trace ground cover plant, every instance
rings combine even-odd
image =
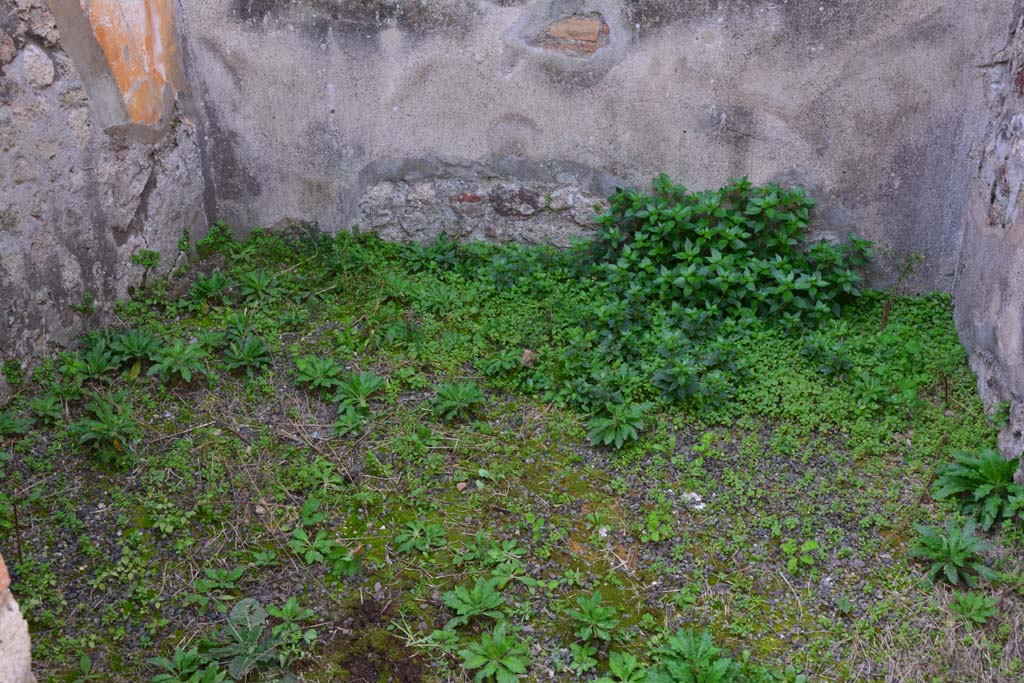
[[[4,364],[14,395],[0,410],[0,539],[33,632],[37,672],[43,681],[500,681],[528,680],[671,681],[1019,681],[1024,673],[1024,547],[1019,489],[990,451],[1000,424],[980,404],[943,295],[906,298],[861,289],[859,272],[870,256],[870,244],[806,242],[813,202],[801,191],[737,181],[718,191],[692,193],[660,177],[652,192],[617,192],[593,242],[569,249],[455,243],[443,237],[428,245],[386,244],[365,233],[257,232],[241,243],[220,225],[185,254],[190,265],[166,281],[151,277],[118,307],[119,323],[32,368]]]

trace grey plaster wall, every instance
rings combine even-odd
[[[959,333],[969,353],[973,369],[978,375],[981,394],[988,403],[1011,401],[1010,421],[1000,436],[1000,448],[1009,457],[1019,456],[1024,450],[1024,2],[1017,0],[1008,41],[1003,49],[995,54],[987,71],[987,99],[992,113],[982,156],[971,186],[963,242],[962,256],[955,288],[955,317]],[[1024,483],[1023,468],[1020,477]]]
[[[81,78],[61,44],[57,23],[41,0],[0,0],[0,360],[37,358],[56,345],[66,343],[88,323],[109,318],[113,304],[140,276],[143,269],[131,263],[131,255],[141,248],[160,251],[163,271],[172,267],[184,229],[206,225],[200,153],[194,128],[183,122],[170,127],[155,143],[144,143],[106,132],[97,122]],[[88,295],[94,299],[97,312],[87,317],[71,309]]]
[[[874,282],[886,285],[910,252],[925,255],[910,285],[914,289],[950,289],[958,257],[966,196],[987,119],[982,66],[1003,43],[1011,8],[1006,0],[459,0],[180,0],[191,80],[201,89],[208,201],[217,216],[240,228],[309,219],[332,231],[360,223],[392,238],[424,238],[442,229],[461,235],[563,242],[586,228],[574,218],[611,183],[645,184],[663,170],[693,188],[714,187],[736,175],[804,184],[820,202],[816,227],[839,238],[853,230],[878,242],[882,254]],[[552,26],[567,18],[596,19],[605,26],[590,43],[577,26]],[[522,211],[506,211],[505,196],[529,197]],[[551,196],[572,196],[574,204],[553,206]]]

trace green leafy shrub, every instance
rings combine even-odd
[[[244,300],[249,303],[272,303],[281,297],[282,291],[274,275],[264,270],[243,273],[239,278],[238,289]]]
[[[296,373],[296,381],[300,384],[306,384],[309,388],[323,392],[337,387],[341,384],[341,380],[344,370],[334,359],[328,357],[324,358],[313,355],[306,355],[295,359]]]
[[[401,531],[394,537],[399,552],[404,553],[415,550],[422,553],[428,553],[432,548],[442,546],[445,541],[445,531],[443,527],[437,524],[417,520],[404,523]]]
[[[251,378],[256,371],[270,364],[270,350],[261,337],[245,335],[241,340],[231,341],[224,353],[224,364],[229,371],[244,370],[247,376]]]
[[[204,363],[208,354],[199,343],[184,344],[181,340],[176,340],[172,345],[164,347],[152,355],[153,363],[147,374],[156,375],[164,382],[181,382],[190,383],[195,375],[206,372]]]
[[[491,634],[484,633],[479,641],[469,643],[459,654],[463,659],[463,668],[475,672],[474,679],[477,683],[493,679],[497,683],[513,683],[522,675],[526,674],[531,661],[527,644],[508,632],[506,622],[500,622]]]
[[[607,641],[611,639],[612,632],[618,625],[615,608],[604,604],[601,592],[597,591],[590,596],[578,595],[576,601],[579,609],[568,609],[566,613],[577,623],[576,635],[585,642],[594,638]]]
[[[17,413],[11,410],[2,410],[0,413],[0,437],[9,437],[20,436],[26,433],[30,426],[30,421],[25,418],[18,417]]]
[[[473,617],[488,616],[498,621],[503,617],[500,609],[504,604],[504,599],[498,590],[499,580],[478,578],[472,587],[458,586],[454,589],[443,594],[442,599],[445,605],[454,611],[456,616],[447,622],[445,629],[451,629],[459,625],[467,625]]]
[[[683,629],[668,637],[666,644],[654,651],[660,656],[660,665],[651,671],[648,678],[649,683],[731,683],[738,680],[741,665],[727,655],[726,651],[714,645],[710,633],[704,629],[699,635],[693,631]]]
[[[474,413],[484,402],[484,395],[476,384],[469,382],[455,382],[443,384],[437,388],[437,394],[433,401],[433,411],[436,416],[448,422],[458,419],[465,419]]]
[[[944,532],[938,528],[917,524],[913,526],[919,535],[916,547],[912,549],[911,556],[923,559],[931,563],[929,578],[934,581],[941,576],[955,586],[962,581],[971,588],[977,585],[977,576],[991,580],[997,575],[981,561],[980,554],[992,548],[991,544],[973,535],[977,524],[970,519],[961,526],[951,519],[947,521]]]
[[[636,656],[629,653],[617,652],[612,652],[609,657],[609,675],[597,679],[596,683],[642,683],[647,680],[648,673],[646,668],[640,664]]]
[[[812,201],[800,187],[788,190],[772,184],[756,187],[745,178],[735,180],[721,190],[692,193],[663,175],[654,181],[652,194],[620,189],[610,199],[610,209],[598,219],[600,240],[611,281],[623,292],[638,281],[654,286],[658,297],[666,301],[685,300],[693,307],[741,318],[746,312],[764,318],[814,319],[839,313],[840,303],[858,295],[861,278],[856,270],[870,260],[870,243],[854,237],[842,247],[824,242],[806,244]]]
[[[618,449],[627,443],[638,439],[640,431],[644,429],[644,418],[649,407],[644,404],[623,404],[607,403],[602,413],[592,418],[588,425],[588,437],[592,444],[605,446],[612,445]]]
[[[231,286],[231,282],[224,273],[219,270],[215,270],[208,276],[203,273],[199,273],[190,288],[186,306],[189,310],[204,313],[208,311],[211,305],[223,305],[229,302],[228,291]]]
[[[95,395],[84,407],[86,416],[72,425],[71,430],[80,446],[91,451],[104,462],[122,465],[130,464],[131,459],[130,444],[140,437],[140,429],[132,413],[131,406],[123,392],[110,396]]]
[[[807,332],[861,295],[859,271],[871,257],[870,243],[852,236],[845,245],[807,241],[812,200],[799,188],[787,189],[772,185],[757,188],[742,178],[719,190],[692,193],[663,176],[655,180],[653,193],[619,189],[611,198],[610,209],[599,218],[599,235],[578,275],[591,284],[565,333],[566,341],[552,394],[570,404],[592,411],[613,404],[640,403],[655,391],[665,402],[687,402],[714,408],[727,404],[748,370],[736,363],[738,347],[766,325],[779,325],[791,331]],[[840,349],[814,349],[815,360],[841,375],[846,363]]]
[[[388,381],[371,370],[366,372],[350,373],[339,383],[335,397],[335,401],[339,403],[339,409],[343,411],[350,408],[361,414],[369,413],[369,399],[376,393],[386,387]]]
[[[956,452],[953,457],[955,462],[938,468],[933,488],[933,495],[937,500],[953,497],[961,500],[961,511],[977,518],[986,532],[998,521],[1010,519],[1024,512],[1024,488],[1013,481],[1019,466],[1019,458],[1007,460],[996,450],[985,448],[976,453],[966,452]]]
[[[120,364],[132,363],[131,377],[136,377],[140,374],[142,363],[151,359],[159,351],[161,341],[159,336],[147,330],[139,329],[129,329],[114,334],[111,339],[110,345],[115,361]]]
[[[955,600],[951,607],[952,611],[963,617],[967,622],[982,625],[998,613],[998,599],[979,593],[971,592],[955,593]]]
[[[43,394],[33,399],[29,405],[35,415],[37,420],[44,424],[52,426],[60,423],[64,417],[64,406],[60,397],[54,394]],[[0,415],[0,435],[4,433],[3,425],[3,417]]]

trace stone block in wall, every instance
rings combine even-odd
[[[433,158],[375,161],[360,174],[361,184],[352,191],[355,212],[354,223],[389,240],[427,242],[442,233],[461,240],[484,240],[501,243],[550,244],[566,247],[576,238],[591,236],[595,228],[593,217],[607,208],[607,198],[624,181],[594,169],[566,163],[536,163],[507,158],[474,163]]]
[[[35,680],[31,672],[31,648],[28,627],[10,590],[11,584],[9,574],[2,555],[0,555],[0,683],[34,683]]]

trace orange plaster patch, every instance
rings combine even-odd
[[[156,125],[165,111],[165,91],[168,85],[172,91],[180,88],[182,75],[179,41],[172,0],[93,0],[86,10],[94,33],[107,58],[113,76],[119,88],[132,121],[139,124]]]

